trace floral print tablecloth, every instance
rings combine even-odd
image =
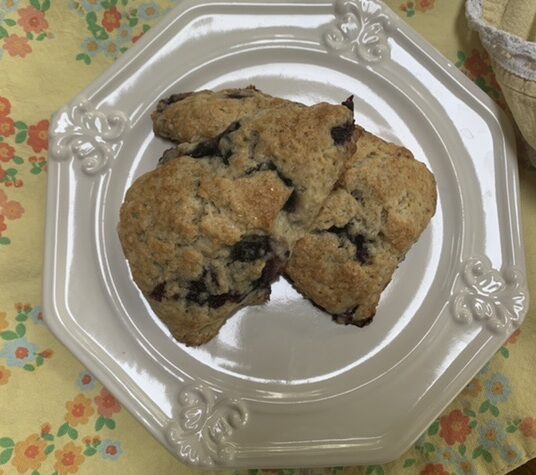
[[[0,0],[0,474],[61,474],[86,473],[170,474],[196,472],[173,459],[122,407],[120,403],[48,332],[40,306],[43,235],[47,164],[47,131],[51,114],[91,82],[159,20],[176,3],[172,1],[114,0]],[[285,475],[353,473],[376,474],[400,473],[429,475],[505,473],[536,455],[536,312],[533,306],[524,325],[505,342],[502,348],[402,458],[385,466],[290,470],[261,470]],[[486,55],[475,34],[467,29],[462,0],[387,0],[388,5],[431,42],[484,91],[506,109],[506,105]],[[520,156],[521,192],[530,291],[536,297],[536,173]],[[247,475],[260,475],[261,469],[249,470]]]

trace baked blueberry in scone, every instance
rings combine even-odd
[[[292,103],[286,103],[232,123],[216,135],[195,143],[182,143],[166,152],[157,168],[137,179],[128,191],[120,214],[119,237],[136,283],[156,313],[168,327],[176,339],[189,345],[200,345],[214,337],[227,318],[244,306],[263,303],[269,296],[271,282],[276,278],[287,261],[295,241],[305,234],[340,175],[345,162],[354,151],[352,131],[344,134],[333,131],[354,129],[352,113],[346,107],[321,104],[310,107]]]
[[[381,293],[391,280],[393,273],[412,245],[418,239],[435,212],[437,195],[434,177],[424,164],[417,161],[407,149],[388,143],[361,129],[355,131],[356,139],[356,152],[348,162],[345,170],[335,189],[327,199],[310,232],[297,242],[284,272],[298,290],[315,304],[330,313],[336,322],[361,326],[369,324],[375,314]]]

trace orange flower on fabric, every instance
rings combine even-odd
[[[524,436],[536,439],[536,418],[527,417],[522,420],[522,421],[520,425],[520,429]]]
[[[42,31],[48,28],[48,23],[43,12],[29,6],[29,7],[18,9],[19,18],[18,23],[23,29],[26,32],[40,33]]]
[[[6,175],[6,172],[1,166],[0,164],[0,180],[3,180],[4,179]]]
[[[27,143],[32,147],[33,151],[37,153],[43,150],[48,150],[48,136],[49,120],[42,120],[36,125],[30,126],[28,131],[29,137]]]
[[[133,36],[132,41],[134,43],[135,43],[143,36],[144,32],[143,31],[141,32],[137,35]]]
[[[8,327],[8,323],[6,319],[6,313],[4,312],[0,312],[0,331],[2,331],[6,328]],[[1,232],[1,227],[0,230]]]
[[[471,431],[469,424],[469,417],[463,415],[459,409],[456,409],[446,416],[441,417],[440,422],[441,429],[439,435],[446,441],[448,445],[454,445],[456,442],[463,443]]]
[[[81,394],[79,394],[73,400],[66,403],[67,413],[64,419],[72,426],[76,426],[80,424],[86,424],[91,416],[95,412],[90,400]]]
[[[50,433],[51,429],[51,427],[49,423],[44,423],[41,427],[41,434],[46,434]]]
[[[0,385],[6,385],[9,380],[10,374],[11,376],[11,371],[4,367],[5,366],[0,366]]]
[[[425,12],[428,10],[430,10],[435,7],[434,6],[435,0],[417,0],[416,3],[416,8],[418,11]]]
[[[481,392],[483,388],[481,383],[480,383],[479,379],[475,378],[464,388],[463,392],[462,390],[462,395],[474,397],[477,397]]]
[[[442,464],[428,464],[423,468],[425,469],[421,470],[420,475],[450,475],[450,473],[444,470],[444,468]]]
[[[409,9],[413,8],[413,2],[409,1],[409,2],[401,4],[400,7],[401,10],[405,12]]]
[[[8,116],[11,110],[11,106],[10,102],[7,98],[0,96],[0,117],[3,117]]]
[[[7,202],[0,204],[0,212],[8,219],[12,220],[20,218],[23,214],[25,210],[20,204],[19,202],[15,201],[7,201]]]
[[[7,137],[14,134],[15,132],[15,124],[13,120],[11,118],[7,117],[0,117],[0,135],[6,137]]]
[[[11,462],[20,474],[30,470],[38,470],[41,464],[47,456],[44,452],[47,444],[44,440],[42,440],[38,434],[32,434],[26,440],[16,443],[14,450],[14,457]]]
[[[512,334],[506,341],[506,344],[512,344],[516,343],[521,333],[521,331],[520,329],[516,329]]]
[[[458,466],[462,473],[463,474],[473,474],[474,472],[472,464],[468,461],[465,461],[463,460],[459,462]]]
[[[19,347],[15,350],[15,354],[16,358],[20,359],[24,359],[28,357],[29,356],[29,352],[28,348],[23,347]]]
[[[14,147],[13,147],[6,143],[0,143],[0,161],[7,162],[8,162],[14,157],[15,151]]]
[[[484,57],[482,57],[480,51],[473,49],[470,57],[465,61],[464,66],[469,72],[472,78],[475,79],[488,73],[490,68],[486,61]]]
[[[61,449],[56,451],[55,454],[56,462],[54,466],[59,475],[63,475],[77,472],[79,467],[85,460],[85,458],[82,454],[83,449],[70,442]]]
[[[115,29],[119,28],[120,25],[121,15],[115,6],[105,11],[103,16],[102,23],[105,29],[109,32],[113,31]]]
[[[3,48],[7,51],[10,56],[15,57],[20,57],[24,58],[28,54],[32,52],[32,49],[28,42],[28,39],[25,37],[13,34],[6,38],[5,37]]]
[[[100,415],[104,417],[109,418],[115,413],[119,412],[121,410],[121,406],[119,402],[115,398],[107,389],[103,388],[98,396],[95,397],[95,402],[97,406],[97,410]]]

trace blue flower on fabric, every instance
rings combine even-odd
[[[23,367],[27,364],[34,363],[36,354],[38,352],[38,348],[35,344],[29,343],[25,337],[6,342],[4,347],[0,352],[0,357],[5,358],[9,367]]]
[[[103,10],[104,8],[101,4],[101,0],[81,0],[81,4],[83,8],[84,8],[86,12],[97,11]]]
[[[508,464],[511,465],[515,464],[521,461],[523,457],[523,454],[520,449],[514,446],[506,445],[501,448],[500,452],[500,456],[503,461]]]
[[[120,53],[120,48],[117,42],[113,40],[107,40],[102,42],[101,46],[102,50],[106,56],[112,59],[116,59],[119,57]]]
[[[161,9],[156,3],[153,2],[149,3],[145,3],[138,7],[138,18],[146,20],[153,20],[159,17],[162,13]]]
[[[99,42],[99,41],[92,37],[89,37],[83,41],[81,45],[81,49],[86,52],[89,56],[93,57],[102,50],[101,46]]]
[[[115,41],[116,41],[118,45],[123,45],[130,42],[132,40],[133,34],[133,29],[127,25],[122,26],[116,30],[115,37]]]
[[[505,376],[499,373],[494,373],[485,383],[486,395],[489,401],[493,404],[506,401],[511,393],[511,387],[508,381]]]
[[[40,325],[44,324],[42,309],[40,306],[37,306],[33,308],[29,314],[30,317],[32,321],[36,324]]]
[[[436,450],[437,461],[444,464],[452,464],[456,462],[459,458],[459,454],[454,450],[450,447],[445,447],[439,448],[439,446]]]
[[[479,433],[480,431],[480,442],[483,447],[488,450],[500,447],[504,441],[505,435],[502,429],[498,423],[494,420],[490,420],[480,426]]]
[[[103,459],[112,460],[118,460],[123,452],[119,441],[114,441],[110,439],[105,439],[107,440],[102,441],[98,448],[99,451]]]
[[[79,375],[77,380],[77,384],[83,392],[84,391],[88,391],[94,388],[96,384],[96,380],[94,376],[90,373],[87,371],[82,371]]]
[[[19,8],[20,4],[20,0],[15,0],[7,1],[3,0],[5,1],[0,2],[0,19],[2,19],[6,16],[15,11]]]

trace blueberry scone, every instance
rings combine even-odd
[[[390,281],[394,272],[411,246],[419,237],[435,212],[437,197],[435,179],[425,165],[415,160],[410,152],[404,148],[388,143],[358,128],[355,133],[357,151],[347,163],[347,168],[316,219],[311,232],[297,242],[285,271],[286,275],[299,291],[317,305],[333,315],[333,319],[339,323],[363,326],[370,323],[375,313],[381,293]]]
[[[220,160],[211,158],[195,159],[188,156],[169,161],[139,178],[128,191],[120,215],[119,236],[131,269],[133,278],[155,312],[168,327],[176,339],[189,345],[198,345],[211,339],[229,316],[243,306],[264,303],[269,295],[271,282],[289,255],[285,242],[272,239],[271,230],[275,220],[291,192],[276,176],[266,173],[235,180],[224,177]],[[226,203],[213,199],[212,186],[215,182],[228,199]]]
[[[340,175],[346,161],[353,152],[353,115],[346,107],[321,104],[311,107],[289,103],[234,122],[221,134],[197,143],[183,143],[165,152],[157,169],[138,178],[128,191],[120,213],[119,236],[135,281],[156,313],[168,327],[176,339],[189,345],[200,345],[214,337],[227,318],[244,306],[264,303],[269,296],[271,284],[287,261],[295,241],[305,234]]]
[[[160,100],[155,111],[152,115],[154,134],[178,143],[194,143],[209,140],[224,132],[231,123],[261,110],[285,104],[286,100],[270,96],[261,92],[252,85],[246,88],[228,89],[215,92],[206,90],[171,95],[167,98]]]

